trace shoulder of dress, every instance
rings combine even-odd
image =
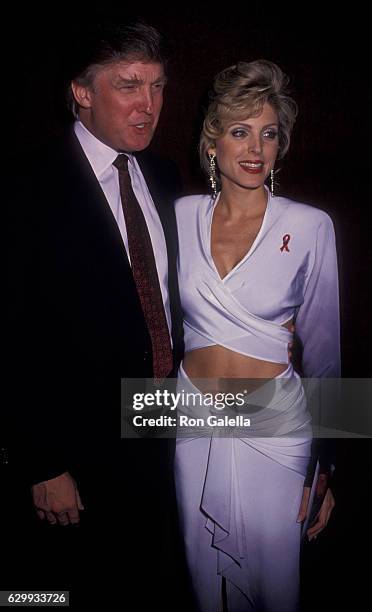
[[[317,226],[324,225],[329,225],[334,226],[331,217],[325,211],[320,209],[315,206],[283,197],[275,197],[274,201],[276,206],[280,208],[283,215],[288,215],[292,219],[296,219],[300,222],[306,222],[307,225]]]

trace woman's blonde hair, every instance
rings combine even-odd
[[[209,163],[207,153],[208,149],[215,146],[215,141],[224,135],[227,128],[232,122],[246,119],[250,117],[259,115],[264,104],[268,103],[277,112],[279,125],[279,151],[278,158],[282,158],[288,151],[292,129],[297,115],[297,104],[288,94],[288,78],[276,64],[266,60],[257,60],[250,62],[240,62],[221,71],[215,78],[209,106],[207,110],[200,139],[199,150],[201,165],[205,172],[209,175]]]

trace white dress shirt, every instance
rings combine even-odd
[[[128,239],[123,210],[121,201],[118,174],[118,170],[112,165],[119,153],[106,145],[94,136],[80,121],[76,121],[74,125],[75,133],[103,191],[118,226],[129,261],[130,257],[128,245]],[[162,224],[140,168],[136,159],[133,155],[127,154],[129,160],[128,168],[133,190],[144,215],[150,236],[167,320],[168,328],[171,333],[171,321],[168,286],[168,264],[166,244]]]

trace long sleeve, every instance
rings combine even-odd
[[[340,376],[340,336],[338,275],[335,236],[332,221],[324,212],[318,229],[316,242],[315,257],[304,295],[304,301],[299,310],[295,322],[296,333],[302,345],[302,371],[304,378],[323,377],[327,378]]]
[[[318,228],[314,262],[306,288],[303,303],[300,308],[295,322],[296,332],[302,344],[302,375],[313,380],[304,381],[310,411],[313,417],[314,437],[312,446],[311,457],[304,485],[311,487],[317,463],[319,463],[319,474],[326,474],[329,481],[335,459],[334,440],[325,438],[321,425],[328,412],[332,410],[335,398],[335,386],[327,383],[322,384],[321,378],[340,378],[340,334],[338,272],[334,228],[331,220],[325,213]]]

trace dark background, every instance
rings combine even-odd
[[[153,8],[139,9],[137,15],[163,30],[173,43],[175,52],[170,68],[163,112],[153,146],[159,153],[172,157],[179,165],[187,194],[205,191],[206,183],[198,164],[197,145],[207,93],[214,75],[223,68],[238,61],[264,58],[277,62],[290,77],[293,93],[300,110],[289,153],[281,163],[278,193],[316,205],[329,213],[335,224],[339,257],[342,327],[343,377],[371,377],[371,284],[371,217],[372,193],[370,162],[372,119],[370,88],[371,79],[369,18],[362,3],[329,6],[325,3],[227,3],[219,9],[212,1],[197,7],[177,1],[172,7],[158,3]],[[127,16],[120,2],[105,2],[103,8],[93,4],[79,5],[79,10],[70,3],[54,3],[49,9],[15,10],[3,22],[3,29],[8,31],[2,76],[5,111],[3,118],[3,136],[9,152],[19,154],[20,163],[26,163],[34,148],[59,131],[67,119],[60,83],[63,73],[61,60],[68,54],[71,35],[80,21],[112,18],[120,20]],[[339,443],[338,474],[335,485],[337,504],[332,523],[323,537],[304,550],[304,579],[305,609],[321,610],[328,605],[367,603],[368,582],[361,557],[370,554],[370,507],[367,503],[371,465],[369,439]]]

